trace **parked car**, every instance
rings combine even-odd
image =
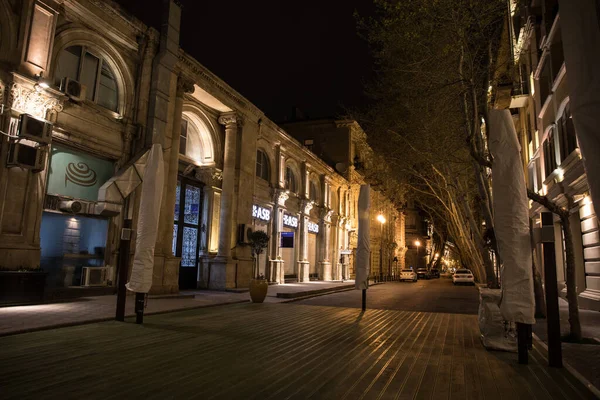
[[[430,278],[429,271],[425,268],[418,268],[417,273],[417,278],[420,279],[428,279]]]
[[[430,271],[430,277],[433,278],[440,278],[440,273],[439,269],[435,268],[432,268]]]
[[[453,284],[475,284],[474,277],[471,271],[467,269],[457,269],[452,278],[453,280]]]
[[[404,280],[415,282],[417,281],[417,274],[411,269],[402,269],[401,272],[400,277],[400,281],[406,281]]]

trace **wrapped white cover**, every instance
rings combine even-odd
[[[478,314],[479,325],[482,343],[487,349],[509,351],[517,351],[516,333],[511,324],[505,321],[501,313],[498,305],[502,295],[501,290],[497,289],[480,288],[480,302]]]
[[[361,185],[358,202],[358,239],[356,261],[356,268],[355,289],[368,289],[368,279],[370,271],[370,266],[369,262],[370,256],[370,185]]]
[[[596,6],[596,2],[588,0],[559,0],[560,12],[560,23],[570,99],[570,108],[591,193],[592,201],[596,208],[600,208],[600,129],[600,74],[598,70],[600,63],[600,31]]]
[[[490,127],[489,138],[490,151],[493,157],[492,180],[494,219],[494,229],[503,265],[501,276],[502,280],[502,298],[500,304],[500,310],[504,318],[508,321],[530,324],[535,324],[534,311],[535,313],[529,226],[528,202],[518,139],[509,110],[489,110],[489,123]]]
[[[128,290],[140,293],[148,293],[152,285],[154,261],[154,251],[157,235],[164,182],[164,170],[162,148],[161,144],[153,144],[148,159],[144,175],[138,219],[136,245],[132,271],[130,279],[126,286]]]

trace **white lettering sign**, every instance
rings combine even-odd
[[[283,217],[283,225],[290,227],[297,228],[298,226],[298,218],[294,216],[288,214],[284,214]]]
[[[269,209],[255,205],[253,205],[253,207],[252,214],[253,218],[257,218],[264,221],[269,221],[271,212]]]
[[[309,232],[317,234],[319,233],[319,225],[316,223],[310,222],[310,220],[307,224],[308,233]]]

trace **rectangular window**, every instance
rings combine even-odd
[[[188,121],[182,119],[181,124],[180,142],[179,145],[179,153],[184,155],[186,154],[187,140],[187,135]]]
[[[82,49],[80,46],[72,46],[61,52],[58,61],[55,74],[56,80],[56,86],[60,85],[61,80],[66,77],[72,80],[78,80],[80,61]]]
[[[557,166],[556,159],[556,152],[555,145],[554,132],[552,129],[549,133],[547,140],[543,143],[544,155],[544,162],[546,178],[555,170]]]
[[[97,103],[102,106],[110,110],[115,111],[117,110],[117,89],[116,80],[112,73],[105,62],[102,62],[100,77],[100,81],[98,91],[98,98]]]
[[[535,191],[535,166],[535,162],[531,162],[528,168],[528,189]]]
[[[84,57],[84,61],[82,66],[81,77],[81,83],[86,86],[86,96],[87,100],[93,101],[95,96],[97,76],[98,76],[99,60],[98,58],[91,54],[86,52]]]

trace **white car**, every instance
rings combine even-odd
[[[453,284],[475,284],[474,277],[471,271],[467,269],[459,269],[454,272],[452,279],[453,280]]]
[[[403,269],[402,271],[401,269],[400,280],[401,281],[406,281],[404,280],[416,282],[417,280],[417,275],[414,270],[410,269]]]

